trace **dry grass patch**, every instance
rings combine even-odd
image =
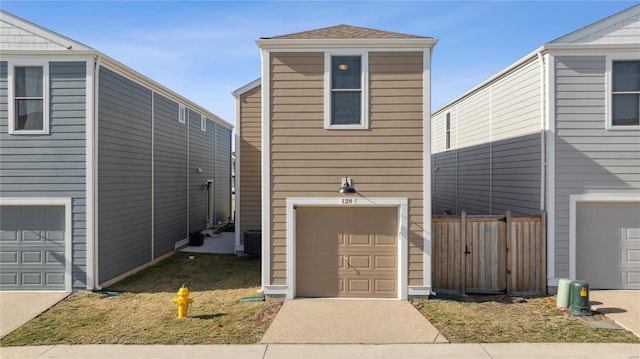
[[[601,314],[590,317],[577,317],[557,308],[555,297],[515,299],[505,296],[472,297],[420,300],[413,302],[417,309],[452,343],[503,343],[526,342],[530,343],[553,342],[640,343],[640,339],[627,330],[595,329],[586,324],[586,320],[610,320]]]
[[[261,338],[280,308],[281,302],[240,302],[241,297],[256,296],[260,285],[260,261],[236,257],[232,255],[194,254],[195,260],[188,260],[188,254],[178,253],[108,289],[122,291],[122,295],[112,296],[96,293],[75,293],[46,312],[3,338],[0,344],[4,346],[27,345],[76,344],[242,344],[257,343]],[[176,319],[177,308],[172,301],[177,291],[184,284],[189,288],[191,297],[194,301],[190,309],[188,318]]]

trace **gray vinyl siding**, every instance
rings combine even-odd
[[[215,216],[214,220],[215,224],[220,222],[225,223],[229,221],[231,217],[231,130],[217,123],[211,121],[208,125],[215,126],[215,205]]]
[[[85,138],[86,110],[86,62],[49,62],[49,107],[50,135],[8,135],[8,100],[7,79],[8,69],[7,62],[2,61],[0,67],[0,197],[70,197],[72,201],[72,253],[72,287],[86,287],[86,194],[85,190],[86,176]]]
[[[470,214],[494,214],[509,210],[518,214],[532,214],[540,212],[542,147],[541,143],[540,84],[540,66],[537,58],[532,58],[509,72],[472,92],[434,114],[432,124],[432,183],[433,213],[439,214],[449,210],[453,215],[464,211]],[[446,113],[450,113],[450,148],[446,149],[445,142]]]
[[[99,261],[99,281],[103,282],[137,267],[151,260],[151,192],[152,188],[151,133],[152,99],[151,91],[106,68],[101,68],[99,77],[98,152],[98,239]]]
[[[563,56],[555,58],[555,117],[556,121],[555,162],[555,278],[569,277],[569,195],[574,194],[611,194],[637,193],[640,187],[640,130],[605,130],[605,56]]]
[[[215,132],[211,122],[208,121],[206,131],[201,131],[201,115],[195,111],[189,110],[188,118],[189,130],[189,228],[190,233],[207,229],[207,192],[204,187],[207,180],[215,178],[214,155],[214,141],[213,137]],[[204,172],[198,173],[199,167]]]
[[[178,122],[178,116],[179,104],[156,93],[154,97],[154,257],[160,256],[175,249],[175,243],[188,237],[187,218],[187,125]]]
[[[1,130],[0,134],[4,134],[8,133],[8,83],[8,65],[6,61],[0,61],[0,130]]]

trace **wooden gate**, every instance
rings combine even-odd
[[[546,259],[544,212],[537,216],[513,217],[508,210],[504,216],[468,216],[463,212],[461,216],[434,216],[432,220],[433,260],[432,260],[434,280],[433,288],[436,292],[458,294],[546,294]]]

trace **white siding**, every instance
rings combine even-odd
[[[556,83],[555,87],[556,147],[555,170],[556,175],[555,194],[556,205],[555,242],[555,274],[556,278],[569,277],[569,195],[578,194],[637,193],[640,187],[640,130],[605,131],[605,56],[565,56],[555,58],[555,71]]]
[[[640,42],[640,15],[636,15],[629,18],[610,25],[600,30],[571,41],[571,43],[584,44],[615,44],[636,43]]]
[[[43,37],[23,29],[17,27],[10,24],[5,21],[0,20],[0,49],[20,49],[43,50],[65,50],[66,47],[60,44],[51,41]]]
[[[540,97],[540,65],[537,58],[533,57],[518,67],[444,108],[434,115],[432,124],[433,208],[435,214],[450,210],[454,215],[463,210],[471,214],[485,214],[501,212],[508,209],[515,213],[531,214],[540,211],[541,142]],[[447,111],[451,114],[451,150],[445,149],[445,124]]]

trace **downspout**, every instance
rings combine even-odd
[[[94,111],[93,118],[93,153],[89,155],[93,156],[93,168],[89,170],[93,171],[93,190],[91,194],[93,199],[93,220],[92,239],[93,247],[91,253],[93,256],[93,286],[96,291],[101,289],[99,281],[99,253],[98,246],[99,242],[98,233],[98,211],[99,206],[98,199],[98,130],[99,108],[99,77],[101,64],[101,60],[100,56],[97,56],[95,61],[94,68],[93,99],[94,103],[93,110]]]
[[[540,70],[540,118],[541,140],[541,157],[540,194],[540,210],[545,212],[546,208],[546,168],[547,164],[546,151],[546,104],[545,85],[546,87],[545,78],[546,68],[544,58],[541,50],[537,54]]]

